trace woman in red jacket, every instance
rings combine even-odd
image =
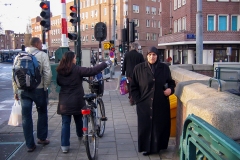
[[[80,141],[83,133],[82,130],[82,118],[81,109],[85,106],[85,102],[83,98],[84,94],[84,91],[82,83],[82,78],[85,77],[93,76],[97,74],[107,67],[113,63],[109,60],[91,68],[83,67],[76,65],[76,55],[71,51],[67,51],[63,56],[57,69],[57,84],[61,87],[59,95],[59,101],[57,110],[57,114],[60,114],[62,117],[62,121],[61,142],[61,146],[63,153],[67,153],[69,151],[70,143],[70,131],[71,117],[73,116],[76,126],[76,133]]]

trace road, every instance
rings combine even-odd
[[[12,63],[0,63],[0,126],[5,125],[8,121],[11,111],[12,106],[14,102],[13,96],[12,81]]]

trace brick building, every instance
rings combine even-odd
[[[5,34],[0,34],[0,50],[6,50],[21,49],[22,44],[23,45],[27,46],[29,45],[29,41],[31,37],[31,34],[27,33],[14,33],[14,31],[10,30],[5,30]]]
[[[234,62],[239,62],[240,38],[240,34],[239,30],[240,26],[240,9],[239,11],[240,4],[239,0],[202,0],[202,7],[203,29],[203,64],[212,64],[215,62],[225,62],[229,61]],[[197,0],[161,0],[160,5],[161,3],[161,20],[160,36],[158,39],[158,45],[161,50],[162,55],[165,57],[171,56],[173,59],[173,64],[177,63],[184,64],[196,64],[196,24],[197,4]],[[228,54],[227,48],[231,50],[231,54],[228,60]]]

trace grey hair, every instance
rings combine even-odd
[[[131,44],[131,50],[138,50],[138,48],[139,44],[135,42],[134,42],[132,43]]]
[[[30,41],[30,45],[33,47],[35,47],[37,44],[38,43],[40,42],[40,38],[36,37],[32,37]]]

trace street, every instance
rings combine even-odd
[[[14,102],[13,96],[12,81],[12,63],[7,63],[8,62],[4,63],[0,63],[0,125],[2,128],[2,125],[6,125],[8,121],[11,111],[12,106]]]

